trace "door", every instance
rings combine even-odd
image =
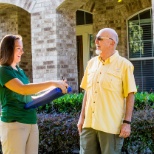
[[[80,87],[81,81],[84,73],[83,62],[83,42],[82,35],[78,35],[80,36],[77,36],[77,62],[78,76],[78,86],[79,84],[78,91],[81,92],[82,91]]]

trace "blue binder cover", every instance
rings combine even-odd
[[[55,99],[56,99],[66,94],[63,94],[61,89],[60,88],[56,88],[50,91],[46,94],[41,97],[37,98],[34,100],[30,102],[26,103],[24,107],[25,109],[36,108],[38,107],[46,104],[49,103]],[[68,93],[72,91],[71,87],[68,87],[67,92]]]

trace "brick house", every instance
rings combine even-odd
[[[22,58],[20,65],[26,72],[32,82],[39,82],[47,80],[56,79],[67,78],[68,82],[72,87],[73,91],[76,92],[80,90],[79,87],[87,61],[93,56],[95,51],[94,38],[99,29],[106,27],[110,27],[116,30],[119,36],[119,43],[117,48],[120,54],[121,55],[127,58],[134,64],[135,70],[135,77],[137,85],[139,85],[139,91],[152,91],[154,88],[154,27],[153,29],[154,21],[154,0],[122,0],[122,2],[118,2],[118,0],[0,0],[0,39],[5,35],[10,33],[23,35],[24,49],[25,52]]]

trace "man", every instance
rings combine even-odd
[[[123,144],[123,139],[129,136],[131,132],[131,120],[134,103],[134,93],[137,91],[134,78],[133,71],[133,65],[125,58],[120,56],[117,50],[115,50],[118,43],[118,36],[114,29],[108,28],[104,28],[99,31],[96,37],[95,43],[96,45],[96,52],[99,56],[94,57],[89,61],[83,78],[81,84],[81,86],[85,91],[82,108],[79,120],[77,125],[80,136],[80,154],[120,154],[121,149]]]

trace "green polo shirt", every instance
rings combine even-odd
[[[24,109],[24,105],[32,100],[31,95],[22,95],[12,91],[4,86],[9,81],[15,78],[17,78],[24,84],[28,84],[29,82],[29,81],[23,70],[17,66],[18,71],[14,69],[10,66],[0,66],[0,100],[2,108],[1,113],[1,121],[6,122],[11,122],[16,121],[21,123],[32,124],[36,124],[37,119],[36,118],[36,110],[34,109]]]

